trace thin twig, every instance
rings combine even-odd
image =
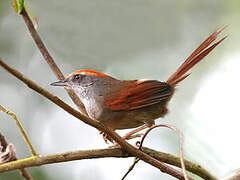
[[[148,129],[144,135],[143,136],[140,143],[139,148],[141,151],[142,149],[142,147],[144,140],[150,131],[158,127],[166,127],[173,130],[178,133],[179,137],[180,146],[179,150],[180,148],[179,152],[180,150],[180,157],[181,165],[183,172],[185,180],[189,180],[190,179],[187,175],[185,166],[184,162],[183,149],[182,145],[183,143],[183,138],[182,134],[180,130],[170,125],[166,124],[157,124],[159,125],[155,125]]]
[[[19,170],[22,176],[27,180],[33,180],[33,179],[29,173],[25,168],[19,168]],[[5,151],[8,145],[8,144],[4,136],[0,133],[0,146],[2,147],[2,151]],[[14,159],[17,160],[17,159],[18,158]],[[9,163],[4,163],[7,164]]]
[[[21,14],[28,29],[34,41],[42,55],[45,60],[55,75],[57,79],[61,80],[65,79],[64,76],[58,67],[42,41],[35,28],[32,22],[25,9],[24,7],[21,13]],[[80,112],[86,116],[87,116],[87,114],[84,106],[77,95],[70,89],[66,89],[65,87],[65,89],[72,100],[78,108]]]
[[[139,162],[139,158],[136,158],[135,156],[133,163],[129,168],[128,170],[121,179],[122,180],[124,180],[127,176],[133,169],[138,162]]]
[[[173,168],[170,168],[163,163],[140,151],[133,146],[131,145],[127,142],[115,132],[102,124],[102,123],[93,120],[83,115],[64,102],[54,95],[50,93],[46,90],[42,88],[19,72],[17,70],[10,67],[0,59],[0,66],[1,66],[10,73],[23,82],[30,88],[37,92],[51,101],[58,106],[78,119],[91,126],[97,128],[97,129],[106,133],[125,150],[129,153],[137,157],[145,162],[150,164],[159,169],[163,172],[168,174],[179,179],[184,180],[184,175],[180,172]]]
[[[0,104],[0,110],[11,116],[12,116],[12,117],[15,121],[22,135],[24,140],[28,147],[32,155],[33,156],[37,155],[36,152],[33,147],[29,140],[29,139],[26,134],[19,121],[16,115],[14,115],[16,114],[6,109],[2,106]]]
[[[142,146],[145,139],[149,132],[155,128],[160,127],[166,127],[171,129],[177,132],[179,136],[180,142],[180,157],[181,165],[183,172],[185,180],[189,180],[188,176],[187,175],[185,166],[184,162],[182,143],[183,139],[181,131],[174,127],[166,124],[158,124],[160,125],[155,125],[148,129],[143,136],[139,145],[139,150],[143,151],[142,150]],[[132,171],[134,167],[139,161],[139,159],[135,158],[134,162],[133,163],[130,167],[126,173],[123,177],[122,180],[124,180],[125,177]],[[141,129],[145,129],[143,126]],[[138,145],[138,142],[137,143]]]

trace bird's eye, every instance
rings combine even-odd
[[[80,75],[79,74],[75,74],[77,75],[74,75],[73,79],[76,80],[80,79]]]

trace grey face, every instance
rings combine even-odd
[[[73,75],[68,77],[64,80],[61,80],[50,84],[50,85],[55,86],[63,86],[68,87],[73,89],[82,88],[86,88],[92,86],[97,80],[97,78],[93,76],[88,76],[81,74],[75,74]]]
[[[87,112],[90,113],[92,113],[89,111],[93,108],[90,108],[93,106],[98,109],[98,104],[99,106],[99,107],[103,105],[101,104],[100,106],[98,100],[102,98],[103,90],[95,87],[99,86],[99,83],[102,84],[101,82],[101,78],[100,78],[93,76],[89,76],[81,74],[75,74],[68,77],[64,80],[58,81],[50,84],[53,86],[62,86],[70,88],[74,90],[74,91],[78,96],[86,108]],[[98,112],[101,112],[99,109]],[[92,118],[94,117],[92,116],[91,116]]]

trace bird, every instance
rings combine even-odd
[[[226,36],[214,43],[218,36],[226,27],[222,27],[217,30],[201,43],[193,52],[166,81],[151,80],[147,79],[133,80],[120,80],[106,74],[89,69],[84,69],[78,70],[70,74],[63,80],[51,83],[52,86],[63,86],[72,89],[78,96],[86,109],[88,116],[92,119],[102,123],[113,130],[129,129],[134,128],[139,128],[139,131],[144,128],[153,126],[155,124],[155,120],[166,115],[168,111],[167,106],[176,89],[176,85],[186,78],[190,75],[189,70],[206,56],[228,36]],[[130,138],[133,133],[128,133],[129,135],[124,137],[127,139]],[[105,136],[104,141],[112,140]]]

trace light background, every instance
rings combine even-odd
[[[197,1],[187,0],[182,1],[174,0],[165,1],[155,0],[128,0],[124,1],[116,0],[55,0],[43,1],[26,1],[28,6],[39,21],[39,33],[51,53],[62,71],[66,75],[78,69],[89,68],[110,74],[118,79],[137,79],[146,78],[164,81],[197,46],[211,33],[223,25],[229,25],[223,35],[230,35],[225,41],[192,70],[192,75],[179,85],[177,90],[169,105],[169,114],[156,123],[168,123],[181,129],[184,135],[184,153],[186,158],[199,164],[206,168],[217,177],[222,177],[240,166],[238,155],[240,150],[239,139],[239,127],[240,87],[239,83],[240,71],[239,35],[240,29],[240,1],[208,0]],[[54,153],[76,150],[102,148],[107,147],[96,130],[80,122],[28,88],[20,82],[0,68],[0,104],[10,110],[16,113],[25,129],[37,152],[41,154]],[[69,104],[73,105],[63,89],[49,86],[50,83],[56,80],[54,76],[36,48],[20,16],[15,15],[8,0],[0,0],[0,57],[10,65],[16,68],[43,87],[60,97]],[[127,170],[133,159],[110,159],[85,160],[44,166],[30,169],[36,180],[61,180],[70,179],[74,180],[111,179],[120,179]],[[152,132],[148,137],[145,143],[148,147],[178,155],[178,138],[176,134],[166,129],[159,129]],[[8,141],[14,144],[19,158],[27,157],[29,153],[13,120],[4,114],[0,112],[0,131],[4,134]],[[173,178],[146,164],[141,161],[129,175],[127,179],[162,179],[167,180]],[[20,179],[18,173],[11,172],[0,174],[0,180]]]

